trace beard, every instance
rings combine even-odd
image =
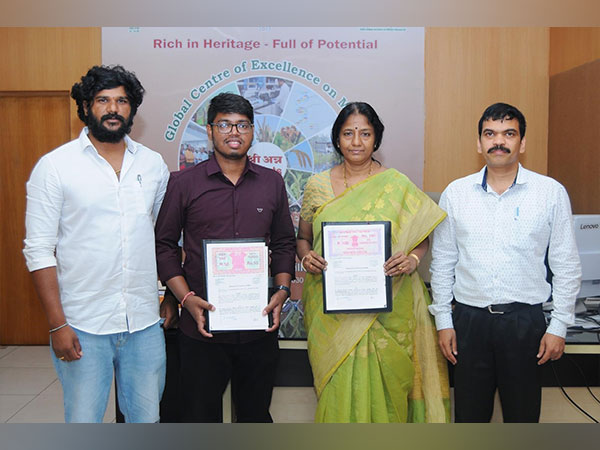
[[[116,114],[107,114],[102,116],[100,120],[88,109],[87,125],[90,132],[99,142],[110,143],[118,143],[130,132],[133,121],[133,116],[131,113],[127,121],[123,116]],[[106,120],[110,120],[115,119],[121,121],[121,126],[115,130],[111,130],[105,127],[102,123]]]

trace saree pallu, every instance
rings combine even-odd
[[[391,313],[369,314],[323,314],[322,276],[307,273],[303,288],[303,295],[309,354],[318,401],[315,422],[449,422],[449,388],[446,362],[438,349],[437,334],[427,307],[429,296],[421,278],[416,270],[413,274],[393,278],[393,309]],[[402,251],[407,254],[426,238],[445,217],[445,213],[404,175],[393,169],[389,169],[352,186],[339,196],[326,202],[317,209],[313,218],[313,250],[321,254],[321,223],[325,221],[391,221],[392,253]]]

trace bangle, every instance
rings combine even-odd
[[[407,256],[412,257],[416,260],[417,264],[418,267],[420,263],[420,259],[415,253],[411,253]]]
[[[189,296],[193,296],[197,294],[193,291],[189,291],[188,293],[184,295],[184,296],[180,302],[181,306],[183,307],[185,301],[186,301]]]
[[[308,255],[309,257],[309,253],[307,253],[303,258],[302,256],[301,263],[301,267],[307,272],[309,271],[305,268],[304,263],[305,257],[306,259]]]
[[[49,330],[49,334],[53,333],[67,326],[68,324],[68,322],[65,322],[65,323],[55,328],[53,328]]]

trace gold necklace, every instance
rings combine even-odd
[[[344,163],[343,168],[344,185],[346,189],[349,187],[347,182],[346,167]],[[370,161],[369,171],[367,177],[367,178],[371,175],[372,169],[373,160]]]
[[[120,175],[121,169],[117,170],[115,170],[115,173],[118,179],[120,178]],[[125,144],[125,152],[127,149],[127,144]]]

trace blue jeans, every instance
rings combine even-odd
[[[90,334],[73,328],[79,339],[83,354],[80,360],[68,362],[58,360],[51,348],[50,350],[54,365],[63,388],[65,417],[66,423],[81,422],[88,423],[93,422],[98,423],[102,422],[107,405],[114,372],[117,382],[117,392],[120,409],[128,423],[150,423],[159,421],[159,404],[164,389],[166,364],[164,333],[159,322],[145,329],[132,333],[126,332],[104,335]]]

